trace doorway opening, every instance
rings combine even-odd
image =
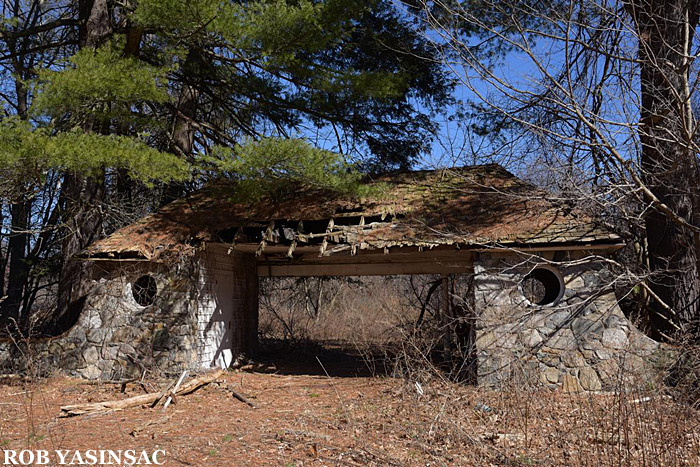
[[[283,373],[307,373],[336,376],[364,376],[387,375],[419,381],[438,376],[456,381],[476,383],[475,316],[473,309],[472,275],[466,274],[452,274],[448,276],[427,274],[423,275],[322,277],[277,277],[261,278],[259,324],[260,358],[274,362],[277,371]]]

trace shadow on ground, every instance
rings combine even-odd
[[[360,352],[355,348],[335,342],[313,342],[309,341],[292,343],[279,340],[265,340],[260,343],[260,349],[257,355],[256,361],[270,364],[276,368],[276,373],[284,375],[314,375],[336,377],[363,377],[382,376],[387,374],[383,356],[378,352]]]

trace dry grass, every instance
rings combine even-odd
[[[165,416],[159,409],[134,408],[94,418],[55,419],[61,404],[130,396],[142,390],[134,385],[123,395],[112,385],[85,385],[77,380],[56,377],[37,384],[0,386],[0,443],[4,449],[166,449],[168,465],[604,465],[697,465],[700,461],[700,434],[697,411],[667,398],[646,394],[569,394],[556,391],[487,390],[446,382],[435,381],[418,386],[396,378],[341,378],[320,376],[255,374],[230,372],[221,385],[211,385],[189,396],[181,397]],[[235,400],[225,388],[229,383],[256,403],[257,410]],[[133,429],[146,426],[134,436]]]
[[[260,324],[268,337],[288,342],[282,353],[270,355],[280,374],[229,372],[223,383],[211,385],[189,396],[179,397],[166,416],[158,409],[134,408],[93,418],[56,419],[60,405],[133,396],[146,390],[133,383],[123,395],[112,385],[89,385],[64,377],[0,385],[0,448],[5,449],[166,449],[167,465],[297,465],[484,465],[700,465],[700,413],[676,392],[648,385],[603,393],[566,393],[560,390],[530,389],[515,384],[494,390],[454,383],[430,360],[430,349],[436,347],[434,334],[411,332],[421,310],[418,301],[434,277],[412,284],[400,279],[371,279],[367,286],[349,281],[326,285],[320,302],[333,306],[299,306],[299,293],[310,294],[318,301],[318,288],[293,281],[277,292],[275,310],[263,307]],[[387,373],[368,371],[375,377],[359,377],[350,365],[358,363],[340,344],[363,356],[370,366],[383,358]],[[334,351],[323,350],[320,346],[307,346],[306,361],[289,350],[312,341],[335,342]],[[257,410],[233,399],[226,386],[230,385],[255,403]],[[166,381],[146,381],[148,390],[158,390]],[[435,303],[427,303],[425,315],[429,323]]]
[[[681,360],[683,367],[674,369],[678,385],[674,389],[643,382],[639,388],[629,387],[629,375],[619,374],[620,383],[615,391],[597,394],[576,394],[544,389],[536,390],[517,383],[491,391],[452,383],[456,376],[436,361],[433,354],[440,352],[442,322],[430,320],[438,314],[437,295],[426,301],[426,292],[436,278],[427,276],[420,278],[366,278],[361,281],[301,281],[268,283],[269,301],[261,313],[270,336],[297,342],[326,340],[348,345],[361,352],[372,367],[379,359],[386,374],[399,377],[403,380],[402,390],[392,392],[390,400],[381,403],[380,427],[394,426],[382,436],[413,440],[418,463],[496,464],[597,465],[700,465],[700,440],[696,410],[688,397],[700,386],[697,371],[700,352],[685,351]],[[309,307],[320,288],[324,288],[325,302]],[[426,308],[425,320],[419,331],[415,326],[422,306]],[[365,414],[368,422],[378,414]],[[471,454],[461,451],[467,445]]]

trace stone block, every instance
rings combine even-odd
[[[619,350],[627,348],[629,341],[626,333],[621,329],[614,328],[610,328],[603,331],[602,343],[605,347],[616,350]]]
[[[570,313],[565,311],[555,311],[548,315],[545,321],[545,326],[553,330],[557,330],[563,328],[567,323],[570,318]]]
[[[659,343],[645,335],[640,332],[635,332],[627,337],[631,340],[630,341],[631,345],[641,353],[651,353],[656,351],[659,347]]]
[[[99,328],[97,329],[88,329],[86,332],[87,341],[93,343],[102,343],[109,339],[112,330],[109,328]]]
[[[123,343],[119,345],[119,353],[122,355],[134,355],[136,352],[134,347],[130,344],[126,343]]]
[[[99,354],[96,347],[94,346],[88,346],[83,353],[83,357],[85,361],[88,365],[91,365],[96,364],[99,359]]]
[[[543,340],[539,332],[535,329],[527,329],[520,334],[521,341],[526,348],[530,349],[534,348],[540,344],[541,344]]]
[[[558,384],[560,377],[560,371],[555,368],[548,367],[543,371],[541,373],[541,381],[546,384]]]
[[[557,367],[561,364],[560,353],[558,352],[547,351],[541,352],[537,355],[538,360],[545,365],[551,367]]]
[[[600,362],[595,366],[595,370],[596,370],[599,376],[601,382],[604,386],[609,387],[616,387],[619,377],[619,362],[615,359],[608,359]]]
[[[562,362],[566,367],[571,368],[577,368],[585,366],[586,362],[582,354],[576,350],[568,351],[562,352],[561,357]]]
[[[60,364],[62,368],[70,370],[74,370],[85,367],[85,361],[82,355],[78,355],[76,351],[70,351],[68,352],[64,352],[60,360]]]
[[[584,367],[579,370],[579,381],[582,388],[587,391],[597,391],[601,390],[602,386],[601,382],[596,372],[590,367]]]
[[[61,345],[60,340],[55,340],[49,344],[48,351],[49,355],[58,355],[62,353],[63,352],[63,348]]]
[[[614,313],[612,313],[605,317],[605,326],[609,328],[614,328],[619,326],[624,318],[621,317]]]
[[[66,340],[73,342],[78,345],[81,345],[87,342],[86,330],[81,326],[74,326],[66,337]]]
[[[115,329],[112,334],[111,339],[112,342],[119,343],[131,342],[135,340],[137,336],[136,329],[130,326],[126,326]]]
[[[565,285],[567,289],[573,291],[577,289],[581,289],[585,287],[584,279],[579,275],[573,275],[564,278]]]
[[[101,374],[108,374],[112,369],[113,365],[113,361],[109,360],[100,360],[97,364],[97,368],[100,370]]]
[[[605,327],[600,319],[595,319],[585,318],[581,317],[574,320],[571,324],[571,328],[575,336],[580,339],[584,339],[587,341],[593,339],[601,339]]]
[[[92,380],[100,378],[102,373],[100,369],[95,365],[88,365],[87,367],[77,372],[84,378]]]
[[[101,328],[103,325],[101,317],[97,309],[87,309],[82,312],[86,315],[81,320],[81,325],[87,329],[94,329]]]
[[[567,393],[580,392],[581,388],[579,381],[577,377],[569,373],[565,373],[562,380],[562,391]]]
[[[106,360],[116,360],[119,352],[119,348],[118,346],[113,344],[114,345],[109,345],[102,348],[101,357]]]
[[[573,333],[570,329],[566,328],[567,329],[562,329],[554,334],[553,336],[545,340],[546,345],[552,349],[561,350],[572,349],[576,348],[576,340]]]
[[[483,349],[492,348],[494,344],[497,340],[496,334],[491,331],[479,333],[476,340],[476,347],[479,349]]]

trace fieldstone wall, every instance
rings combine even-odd
[[[53,338],[32,339],[26,342],[0,342],[0,365],[7,370],[24,371],[28,369],[44,373],[59,370],[69,374],[90,379],[117,379],[140,375],[144,370],[169,374],[197,366],[197,324],[195,303],[192,298],[196,283],[191,279],[195,268],[192,262],[168,267],[148,262],[96,262],[92,267],[92,279],[82,285],[83,305],[75,325],[64,335]],[[132,283],[145,274],[151,275],[156,281],[158,292],[152,305],[142,306],[135,301],[132,292]]]
[[[213,366],[227,367],[240,354],[254,351],[257,343],[258,287],[255,258],[251,255],[227,251],[229,246],[210,244],[193,257],[185,258],[178,264],[163,264],[144,262],[97,261],[90,263],[91,279],[81,284],[82,303],[76,314],[77,321],[64,335],[53,338],[32,339],[25,342],[0,341],[0,372],[36,372],[47,374],[57,370],[73,375],[90,379],[118,379],[140,375],[145,371],[164,374],[178,374],[184,369],[209,368]],[[137,280],[146,275],[153,277],[157,286],[157,293],[152,304],[142,307],[131,293]]]
[[[537,257],[508,253],[480,253],[475,260],[475,304],[479,317],[476,334],[476,343],[478,362],[478,379],[481,384],[495,386],[515,380],[528,384],[541,384],[554,387],[561,386],[566,390],[603,390],[630,383],[635,379],[644,381],[650,377],[650,369],[659,349],[659,344],[641,333],[626,319],[618,305],[612,286],[613,278],[600,259],[575,252],[568,253],[558,252]],[[562,298],[550,305],[533,305],[525,297],[520,287],[521,280],[537,266],[546,264],[554,266],[564,280],[565,288]]]

